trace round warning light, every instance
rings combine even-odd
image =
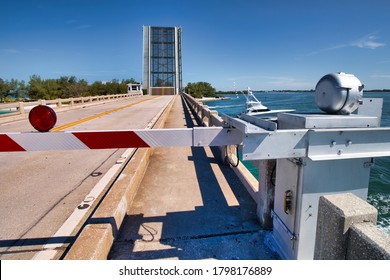
[[[48,131],[55,126],[57,119],[57,117],[55,111],[51,108],[45,105],[39,105],[35,107],[29,112],[29,120],[31,125],[37,130],[41,132],[46,132]]]

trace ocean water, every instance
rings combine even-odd
[[[0,109],[0,115],[4,114],[8,114],[16,111],[7,110],[1,111]]]
[[[375,163],[371,170],[368,197],[368,202],[378,209],[378,226],[384,231],[390,234],[390,157],[383,157],[381,158],[375,158]],[[302,92],[273,92],[269,93],[265,92],[254,92],[255,96],[265,105],[270,109],[293,109],[300,113],[309,113],[322,112],[316,106],[314,100],[314,93]],[[241,94],[236,95],[225,95],[231,99],[206,102],[210,109],[218,111],[219,115],[223,113],[235,117],[245,110],[245,97]],[[382,127],[390,127],[390,93],[371,92],[363,94],[365,98],[384,98],[381,124]],[[257,178],[257,169],[249,162],[243,162]]]

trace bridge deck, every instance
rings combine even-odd
[[[261,229],[256,218],[256,205],[231,169],[218,162],[218,149],[185,147],[176,148],[155,148],[144,178],[120,230],[119,238],[115,241],[109,255],[109,259],[273,259],[277,257],[270,253],[263,240],[266,232]],[[165,125],[166,128],[189,127],[196,126],[196,122],[181,98],[177,97]]]
[[[60,258],[76,238],[83,225],[110,187],[112,182],[120,172],[125,163],[122,156],[127,149],[110,149],[106,150],[83,150],[0,153],[0,259],[5,259]],[[100,102],[84,108],[77,108],[57,113],[57,123],[56,130],[70,130],[74,131],[95,130],[120,130],[144,128],[154,123],[155,116],[172,100],[172,96],[140,96],[105,102]],[[28,132],[34,130],[26,118],[16,121],[4,117],[0,126],[0,132]],[[86,199],[90,202],[89,207],[79,207]],[[56,255],[46,255],[48,251]],[[47,250],[48,246],[54,250]]]

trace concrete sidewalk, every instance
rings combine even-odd
[[[267,232],[262,230],[257,220],[256,213],[256,205],[232,170],[218,162],[218,149],[197,147],[156,148],[151,156],[150,162],[132,205],[129,209],[120,230],[119,236],[114,243],[108,259],[274,259],[278,257],[270,252],[264,243],[264,237]],[[178,95],[165,124],[165,128],[173,128],[192,127],[196,124],[187,107]]]

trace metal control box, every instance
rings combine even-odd
[[[350,192],[364,199],[367,198],[368,187],[372,158],[359,158],[336,160],[314,161],[305,156],[299,158],[287,158],[277,159],[275,189],[275,199],[273,215],[273,235],[276,248],[279,254],[286,259],[313,259],[314,254],[319,196],[344,192]],[[377,123],[376,118],[359,116],[306,115],[292,114],[283,114],[278,117],[278,127],[285,129],[300,129],[316,127],[321,128],[331,128],[340,127],[340,122],[349,127],[365,127],[369,124],[375,127]]]
[[[370,173],[371,159],[360,159],[353,159],[326,161],[313,161],[309,159],[281,159],[277,160],[276,174],[275,198],[273,222],[273,233],[276,243],[278,251],[283,258],[288,259],[313,259],[314,255],[315,241],[317,220],[318,206],[320,196],[344,192],[350,192],[366,200]]]

